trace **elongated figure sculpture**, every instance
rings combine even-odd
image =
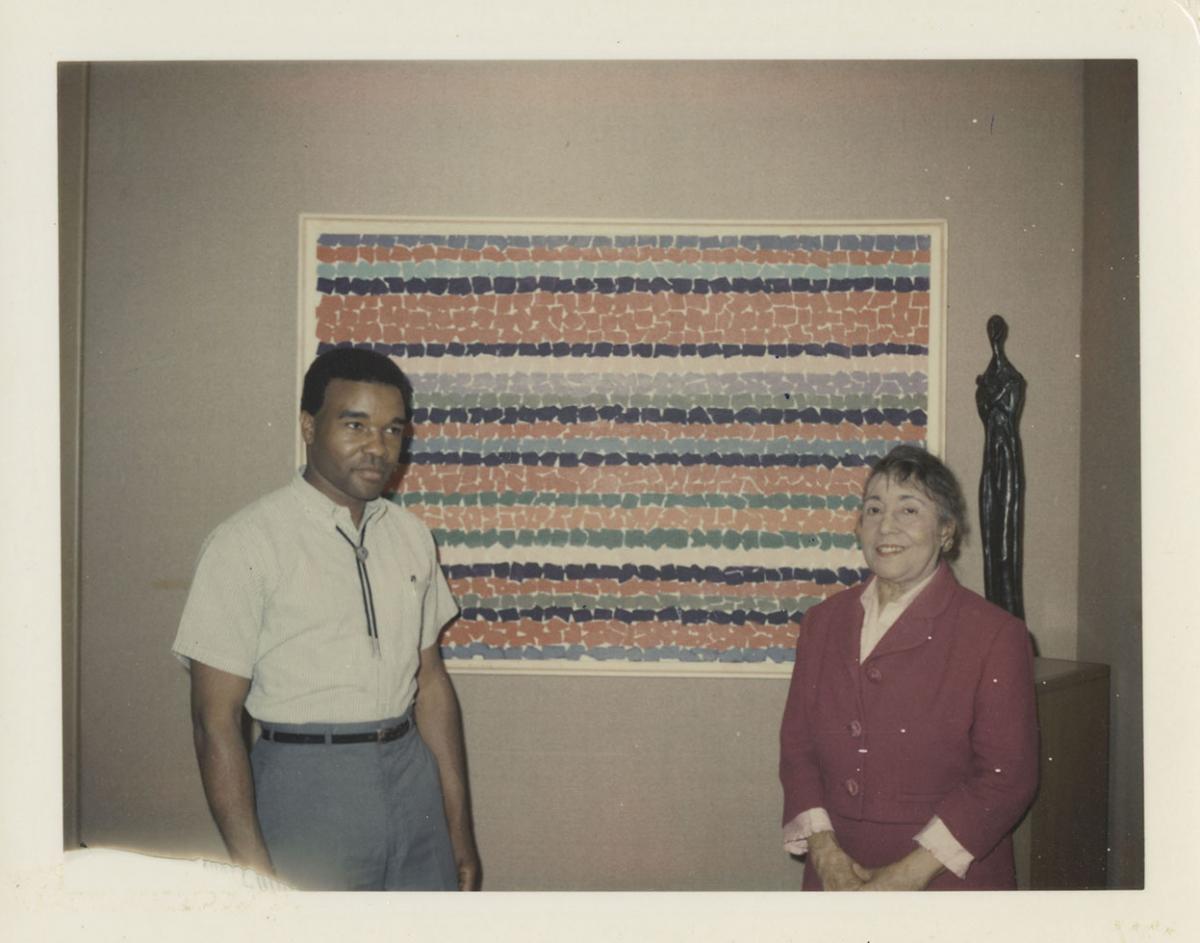
[[[985,592],[987,599],[1023,620],[1022,561],[1024,472],[1018,424],[1024,401],[1026,380],[1007,358],[1003,348],[1009,330],[1004,318],[997,314],[988,319],[987,332],[992,351],[992,357],[985,372],[977,377],[976,401],[979,414],[985,428],[985,445],[980,487],[981,538],[984,558]]]

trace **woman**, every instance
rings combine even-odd
[[[947,466],[920,448],[899,445],[875,466],[865,485],[857,533],[872,579],[866,584],[837,594],[806,613],[797,644],[796,661],[781,730],[781,778],[785,794],[784,839],[788,851],[807,854],[803,888],[836,890],[999,889],[1015,887],[1011,832],[1036,792],[1038,746],[1030,643],[1024,623],[958,584],[947,562],[955,557],[965,531],[965,507],[960,487]]]

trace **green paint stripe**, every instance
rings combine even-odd
[[[805,494],[750,494],[602,493],[586,493],[523,491],[452,493],[424,491],[397,494],[398,503],[408,507],[427,506],[458,507],[533,507],[538,506],[572,508],[635,509],[641,507],[753,510],[856,510],[862,505],[859,496],[824,496]]]
[[[434,529],[434,533],[441,547],[578,547],[672,549],[806,549],[811,550],[850,549],[856,546],[856,538],[850,534],[721,530],[706,531],[677,528],[657,528],[646,531],[618,529],[491,529],[486,530]]]
[[[693,279],[753,279],[806,278],[814,280],[874,278],[929,277],[931,265],[926,262],[866,264],[835,262],[818,263],[805,261],[768,262],[756,259],[731,262],[685,261],[678,259],[632,260],[510,259],[494,260],[427,259],[423,260],[345,261],[318,263],[315,274],[322,278],[444,278],[549,276],[566,279],[588,278]]]

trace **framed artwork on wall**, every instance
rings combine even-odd
[[[443,634],[443,654],[452,672],[611,673],[781,677],[790,672],[796,635],[806,609],[867,575],[852,533],[868,464],[902,441],[941,453],[944,421],[945,221],[748,222],[448,219],[303,215],[301,221],[299,381],[314,356],[333,345],[367,346],[395,358],[413,386],[413,439],[392,498],[430,526],[462,614]]]

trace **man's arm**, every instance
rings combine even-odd
[[[273,869],[255,811],[253,783],[248,755],[241,727],[242,707],[249,689],[250,680],[211,667],[193,659],[191,663],[191,706],[194,743],[204,789],[209,806],[233,863],[272,875]]]
[[[474,839],[459,707],[452,683],[442,661],[439,647],[436,643],[421,651],[418,673],[418,693],[415,706],[415,714],[418,730],[436,760],[441,782],[444,808],[458,872],[459,890],[478,890],[480,881],[481,867]]]

